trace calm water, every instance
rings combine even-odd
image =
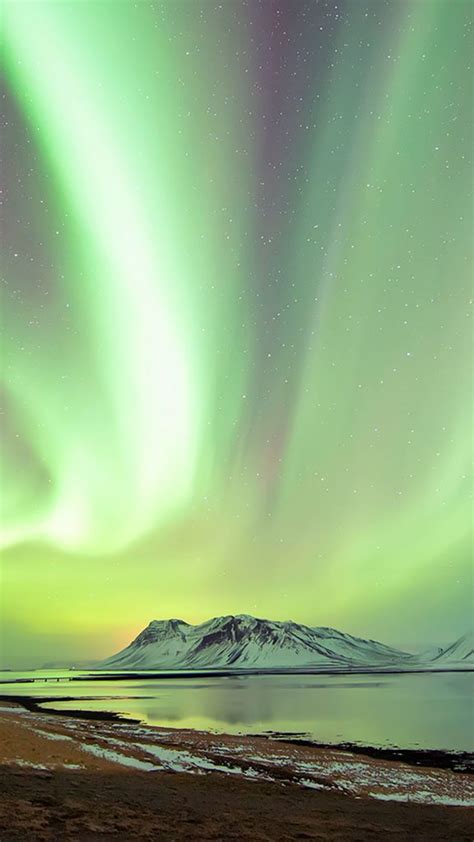
[[[316,741],[334,743],[345,741],[367,745],[474,751],[474,673],[453,673],[349,676],[285,675],[164,679],[122,679],[115,681],[71,681],[67,679],[82,673],[37,671],[32,673],[0,673],[0,681],[5,682],[20,677],[35,677],[35,682],[23,684],[0,683],[0,695],[74,696],[75,702],[57,702],[52,707],[63,707],[115,711],[141,720],[149,724],[237,733],[265,733],[271,731],[304,734]],[[62,677],[60,682],[46,680],[52,676]]]

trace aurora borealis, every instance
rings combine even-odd
[[[1,621],[2,659],[7,664],[105,655],[124,644],[152,618],[178,616],[195,623],[217,614],[241,612],[337,628],[397,645],[449,641],[468,628],[472,595],[471,509],[472,405],[471,283],[472,271],[472,146],[471,3],[467,0],[310,0],[245,0],[154,2],[91,0],[6,0],[3,5],[5,85],[2,151],[5,165],[2,277],[2,365],[3,409]]]

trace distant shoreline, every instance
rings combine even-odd
[[[412,668],[359,667],[352,669],[302,667],[288,668],[228,668],[189,670],[182,669],[161,671],[147,669],[141,670],[134,669],[111,672],[93,669],[89,672],[66,667],[60,669],[73,673],[83,671],[84,675],[61,676],[57,677],[53,675],[47,678],[43,676],[11,679],[0,679],[0,684],[15,684],[33,683],[37,681],[110,681],[135,678],[140,679],[165,679],[246,676],[285,675],[326,675],[341,676],[364,675],[399,675],[408,674],[459,673],[474,672],[474,663],[467,666],[426,667],[421,666]],[[41,672],[45,668],[36,668],[31,670],[0,670],[0,672]]]

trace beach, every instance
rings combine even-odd
[[[474,781],[468,774],[376,758],[334,748],[319,748],[258,737],[221,735],[183,729],[149,727],[125,720],[96,720],[27,710],[16,703],[2,703],[0,710],[0,840],[124,840],[141,839],[180,840],[341,840],[472,840]]]

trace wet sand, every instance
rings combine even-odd
[[[365,757],[348,752],[287,744],[262,738],[226,736],[186,730],[153,728],[125,722],[104,722],[58,717],[6,705],[0,708],[0,842],[19,840],[231,840],[366,840],[454,840],[472,842],[474,813],[467,805],[474,804],[474,784],[471,776],[441,769],[417,768],[398,762]]]

